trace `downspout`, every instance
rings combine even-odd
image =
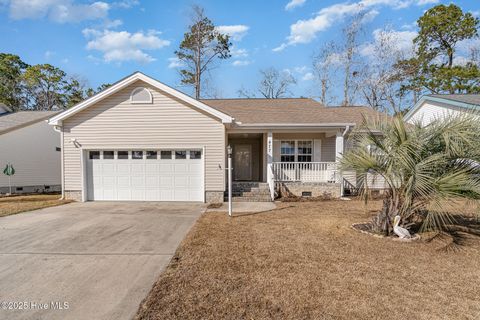
[[[343,151],[345,150],[345,137],[348,132],[350,129],[350,125],[347,125],[342,135],[344,141],[343,142]],[[340,194],[342,198],[344,195],[344,189],[343,176],[340,172],[340,179],[341,187]],[[343,157],[343,152],[342,154]]]
[[[60,145],[61,151],[61,200],[64,200],[65,198],[64,179],[64,134],[63,127],[61,126],[54,126],[54,129],[55,131],[60,133],[61,141],[61,147]]]

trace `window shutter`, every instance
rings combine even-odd
[[[280,162],[280,155],[281,141],[279,140],[274,140],[273,143],[273,161],[276,162]]]
[[[321,162],[321,139],[315,139],[314,142],[314,153],[313,162]]]

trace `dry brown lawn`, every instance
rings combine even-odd
[[[0,198],[0,217],[33,210],[54,206],[65,204],[71,202],[71,200],[59,200],[61,195],[55,194],[44,194],[40,195],[32,195],[20,196],[4,197]]]
[[[357,222],[368,221],[374,210],[380,207],[380,202],[373,202],[366,209],[361,201],[327,201],[319,202],[283,203],[279,209],[269,212],[228,218],[225,213],[205,213],[182,243],[171,262],[139,309],[136,319],[468,319],[480,320],[480,241],[474,237],[464,237],[461,245],[453,246],[445,239],[436,238],[428,242],[406,243],[373,237],[351,229],[350,224]]]

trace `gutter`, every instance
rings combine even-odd
[[[236,127],[241,128],[256,128],[273,129],[275,128],[288,129],[303,128],[301,129],[316,128],[343,128],[345,127],[350,128],[355,126],[355,123],[297,123],[264,123],[244,124],[240,122],[236,122]]]

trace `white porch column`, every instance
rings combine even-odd
[[[343,132],[337,132],[336,135],[336,139],[335,143],[336,149],[335,156],[336,154],[336,162],[340,162],[339,161],[342,157],[344,150],[344,139]]]
[[[267,134],[267,146],[266,144],[267,150],[266,149],[267,158],[267,165],[272,163],[273,161],[273,133],[270,131],[268,131]]]
[[[340,182],[341,183],[340,188],[340,194],[343,198],[344,193],[343,184],[343,180],[341,172],[338,169],[339,163],[343,155],[344,151],[344,133],[340,131],[336,133],[336,139],[335,143],[336,149],[335,156],[336,154],[337,171],[336,182]]]

